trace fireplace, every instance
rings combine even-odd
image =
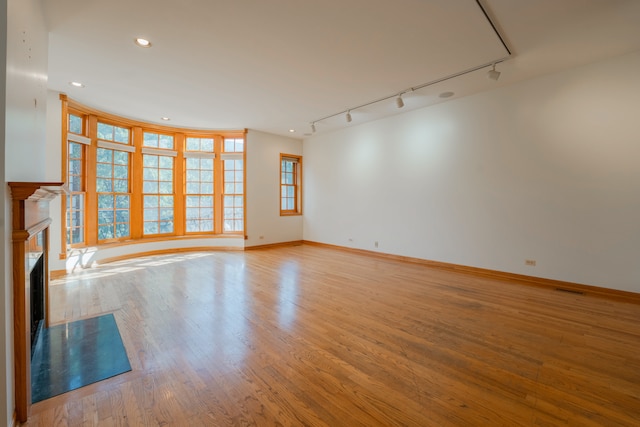
[[[39,331],[42,326],[45,318],[45,314],[44,263],[44,254],[41,252],[34,252],[29,254],[28,259],[30,271],[29,270],[30,293],[30,334],[31,356],[32,358]],[[42,233],[39,233],[35,238],[42,241]]]
[[[51,221],[49,214],[49,202],[64,191],[63,183],[33,182],[9,182],[12,199],[12,252],[13,312],[15,395],[16,415],[19,423],[27,420],[31,399],[31,374],[30,369],[32,348],[39,326],[46,327],[48,320],[48,254],[49,228]]]

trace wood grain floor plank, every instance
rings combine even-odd
[[[114,313],[133,371],[33,405],[28,426],[240,426],[562,426],[640,426],[640,305],[524,285],[513,280],[491,278],[312,245],[303,245],[242,252],[184,253],[118,261],[51,282],[51,323],[57,324],[108,313]]]

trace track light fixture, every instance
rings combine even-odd
[[[487,72],[487,76],[488,78],[493,80],[496,81],[499,79],[501,73],[495,69],[496,64],[495,63],[492,65],[492,69]]]
[[[468,69],[409,88],[395,94],[382,97],[360,105],[352,106],[348,109],[319,118],[310,123],[312,131],[316,132],[315,124],[334,117],[338,117],[344,114],[347,123],[352,123],[352,111],[387,100],[394,99],[397,108],[403,108],[405,104],[402,97],[405,93],[412,92],[425,88],[474,72],[484,70],[488,67],[492,67],[487,73],[487,78],[497,81],[502,73],[495,69],[496,65],[508,59],[511,54],[509,51],[509,55]],[[440,98],[447,98],[453,96],[454,92],[444,92],[439,95]]]

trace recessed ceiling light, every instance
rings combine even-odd
[[[441,98],[448,98],[453,96],[454,94],[454,92],[448,91],[446,92],[440,93],[439,96]]]
[[[139,47],[147,48],[151,47],[151,43],[149,40],[142,38],[136,38],[134,41],[136,45],[141,46]]]
[[[165,121],[169,121],[171,119],[168,117],[161,117],[161,120]]]
[[[296,131],[293,129],[289,129],[290,134],[291,133],[294,133]]]
[[[68,83],[71,84],[69,85],[79,88],[83,88],[86,86],[80,82],[73,81]]]

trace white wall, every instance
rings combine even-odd
[[[3,0],[0,6],[3,10],[1,33],[7,35],[6,44],[6,77],[2,79],[3,91],[1,113],[4,126],[0,135],[2,152],[3,184],[3,231],[2,238],[4,254],[2,258],[4,275],[0,302],[3,312],[1,317],[0,338],[4,348],[0,357],[5,368],[0,373],[0,382],[3,386],[0,391],[0,423],[10,425],[14,412],[13,377],[13,323],[10,257],[10,198],[6,182],[13,181],[33,181],[46,180],[45,165],[45,131],[48,36],[45,27],[41,4],[40,0]],[[6,9],[7,19],[3,16]],[[4,62],[5,55],[0,56]]]
[[[61,139],[62,125],[62,106],[58,92],[48,91],[47,98],[46,137],[47,142],[45,151],[47,160],[46,165],[46,175],[49,181],[55,182],[66,181],[62,176],[61,168],[62,164]],[[49,235],[49,267],[50,271],[65,270],[66,266],[65,260],[59,258],[62,252],[62,226],[61,197],[57,197],[50,202],[50,216],[52,220]]]
[[[304,239],[400,255],[623,290],[640,292],[640,122],[638,114],[640,100],[640,52],[600,62],[335,132],[312,137],[304,142],[305,168]],[[524,259],[537,260],[537,267],[525,266]]]
[[[247,232],[248,238],[245,243],[246,247],[302,240],[302,216],[280,216],[280,153],[302,155],[302,144],[301,140],[250,130],[247,135],[247,158],[246,162],[247,178]],[[303,178],[305,173],[305,161],[303,157]]]

